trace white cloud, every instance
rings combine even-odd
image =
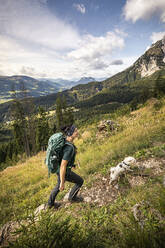
[[[45,56],[41,51],[39,52],[33,51],[33,49],[30,49],[24,46],[20,43],[14,39],[11,38],[7,36],[1,35],[0,36],[0,60],[7,61],[7,60],[10,61],[10,60],[15,61],[19,59],[20,62],[21,60],[22,59],[31,60],[37,57],[39,59],[45,58]]]
[[[32,46],[32,45],[40,47],[44,47],[55,50],[71,49],[77,46],[77,42],[79,41],[79,35],[77,31],[70,25],[59,19],[50,13],[44,0],[45,4],[41,4],[41,0],[19,0],[15,1],[11,0],[1,0],[5,2],[0,4],[0,12],[3,16],[3,20],[1,20],[1,26],[0,31],[11,37],[20,41],[24,42],[24,44]]]
[[[0,58],[0,62],[3,66],[0,73],[4,75],[9,75],[25,73],[27,75],[40,76],[42,73],[48,76],[61,75],[67,65],[62,59],[63,54],[67,51],[77,47],[81,38],[76,29],[71,26],[50,13],[47,7],[47,0],[19,0],[15,1],[11,0],[1,0],[0,11]],[[33,71],[29,69],[32,67],[36,69]]]
[[[80,69],[75,73],[83,73],[84,71],[89,73],[89,75],[96,75],[93,77],[101,77],[107,75],[107,76],[111,74],[114,69],[115,65],[113,65],[113,69],[112,69],[110,61],[112,61],[113,53],[117,50],[122,49],[124,46],[124,40],[122,36],[117,34],[115,33],[117,32],[107,32],[105,36],[101,36],[97,37],[91,35],[87,35],[83,37],[79,45],[79,48],[72,51],[67,54],[67,59],[72,61],[72,64],[74,64],[74,67]],[[116,65],[116,68],[121,66],[120,65]],[[120,62],[121,64],[121,59]]]
[[[120,36],[113,32],[107,32],[105,36],[95,37],[96,36],[88,35],[84,36],[80,44],[80,48],[74,50],[68,53],[68,58],[71,58],[79,60],[83,60],[87,62],[89,62],[94,59],[97,59],[102,57],[107,56],[111,54],[113,50],[118,49],[120,49],[124,47],[124,39]]]
[[[127,37],[129,35],[127,33],[122,30],[121,30],[117,28],[115,29],[115,33],[124,37]]]
[[[28,76],[39,77],[65,78],[66,79],[79,78],[85,73],[88,75],[95,77],[106,77],[117,72],[122,68],[123,69],[126,64],[120,65],[110,65],[111,61],[117,60],[113,56],[115,51],[124,48],[124,41],[125,33],[117,29],[113,32],[108,32],[103,36],[94,36],[89,34],[82,37],[75,28],[61,20],[49,12],[46,0],[1,0],[0,11],[0,65],[1,63],[0,72],[1,75],[14,75],[23,74]]]
[[[22,66],[22,68],[20,68],[20,74],[23,75],[27,75],[33,77],[35,77],[37,74],[37,76],[42,78],[47,76],[47,74],[39,71],[38,70],[37,72],[35,67],[27,66]]]
[[[86,10],[85,6],[83,5],[85,4],[78,4],[75,3],[74,2],[73,7],[77,9],[77,11],[82,12],[80,13],[85,14]]]
[[[164,35],[165,37],[165,32],[153,32],[150,38],[152,41],[152,43],[154,43],[159,40],[163,39]]]
[[[123,12],[124,15],[126,20],[131,20],[134,24],[137,20],[142,19],[148,19],[152,17],[154,15],[159,15],[162,22],[165,22],[165,1],[163,0],[127,0],[127,1],[124,7]]]

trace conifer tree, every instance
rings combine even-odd
[[[69,107],[67,107],[66,98],[63,94],[62,102],[63,112],[62,110],[63,116],[63,126],[70,125],[74,122],[73,112],[71,108]]]
[[[160,97],[164,95],[165,93],[165,79],[160,76],[159,76],[155,83],[155,95],[156,97]]]
[[[10,110],[11,112],[11,116],[13,120],[13,127],[14,141],[17,145],[17,149],[18,147],[20,152],[21,151],[23,150],[26,154],[28,156],[30,156],[30,147],[28,135],[28,121],[26,108],[30,105],[27,103],[17,99],[17,95],[15,90],[15,86],[12,87],[14,88],[12,88],[14,100]],[[25,82],[21,82],[20,87],[21,97],[25,99],[25,98],[27,95],[26,89],[24,83]],[[24,148],[22,150],[22,144]]]
[[[27,156],[30,156],[30,149],[28,137],[28,130],[27,120],[25,114],[24,107],[23,109],[23,104],[18,100],[14,100],[12,106],[11,110],[11,114],[13,119],[13,129],[14,139],[18,145],[19,149],[23,143],[24,149],[24,150]]]
[[[49,125],[48,122],[45,110],[41,107],[39,107],[38,112],[37,126],[36,131],[36,143],[37,151],[39,151],[43,149],[47,146],[48,141],[50,133]]]
[[[56,111],[57,125],[57,129],[60,130],[60,127],[63,126],[63,119],[62,108],[63,110],[61,98],[59,95],[56,101]]]
[[[24,152],[24,144],[22,136],[23,137],[22,129],[19,123],[15,121],[14,120],[13,127],[13,134],[15,147],[15,151],[13,152],[17,153],[21,153],[20,154]]]
[[[66,99],[64,95],[63,96],[63,97],[58,96],[58,97],[56,101],[56,110],[57,126],[58,130],[60,130],[60,128],[67,125],[71,125],[74,121],[74,118],[72,109],[67,106]]]
[[[33,102],[33,98],[29,98],[27,99],[26,99],[25,103],[26,107],[25,108],[26,112],[26,116],[28,129],[28,137],[30,148],[31,154],[35,154],[37,152],[36,145],[36,121],[37,123],[36,118],[36,110],[35,106]]]

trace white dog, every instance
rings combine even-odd
[[[131,165],[135,164],[136,162],[135,158],[131,157],[126,157],[124,160],[115,167],[112,167],[110,170],[110,184],[111,184],[117,181],[117,180],[120,174],[121,175],[123,172],[128,171],[133,171],[130,169]]]

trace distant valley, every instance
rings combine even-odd
[[[10,100],[16,97],[17,98],[23,98],[26,96],[32,97],[36,97],[46,95],[57,92],[59,91],[61,86],[50,81],[41,81],[30,77],[24,76],[13,76],[9,77],[1,76],[0,79],[0,96],[1,102],[4,101]]]
[[[25,79],[25,88],[28,89],[28,93],[32,96],[37,96],[34,94],[38,94],[38,97],[33,97],[33,101],[36,106],[44,106],[47,110],[50,109],[55,108],[55,103],[60,91],[61,96],[65,96],[68,104],[84,111],[88,110],[91,116],[92,108],[96,109],[100,108],[104,109],[108,107],[108,111],[112,111],[112,102],[116,106],[134,101],[134,104],[138,102],[143,101],[149,97],[153,96],[156,94],[156,86],[163,92],[165,92],[165,43],[163,39],[154,44],[131,66],[125,70],[103,81],[97,81],[92,78],[82,78],[76,82],[60,79],[42,79],[38,80],[26,77],[22,78]],[[0,121],[8,120],[9,118],[7,115],[9,107],[11,103],[0,104]],[[0,79],[1,95],[5,94],[4,87],[6,87],[6,94],[10,89],[2,76]],[[12,82],[21,84],[22,77],[14,76],[10,78],[10,86],[11,88]],[[87,115],[86,112],[83,116]],[[34,85],[37,85],[35,89]]]
[[[64,89],[69,89],[77,85],[82,84],[86,84],[90,82],[95,82],[96,80],[92,77],[83,77],[78,80],[72,81],[74,80],[68,80],[60,78],[56,79],[52,79],[50,78],[44,79],[42,78],[39,80],[44,81],[49,81],[56,84],[60,86],[61,89],[66,90]],[[99,81],[98,79],[97,81]]]
[[[45,96],[54,93],[68,89],[78,84],[84,84],[93,81],[95,81],[95,79],[90,77],[84,77],[77,81],[72,81],[61,79],[52,79],[46,78],[36,79],[31,77],[19,75],[15,75],[17,76],[0,76],[0,103],[2,103],[15,98],[33,97]]]

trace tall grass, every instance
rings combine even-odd
[[[159,248],[163,247],[165,230],[164,227],[165,222],[159,223],[152,210],[157,207],[162,214],[163,210],[160,206],[161,194],[164,193],[164,189],[158,184],[154,189],[152,185],[146,185],[137,189],[133,190],[125,196],[120,196],[114,204],[101,207],[101,208],[85,206],[81,207],[77,216],[68,215],[68,213],[63,210],[57,212],[52,216],[49,211],[42,215],[38,223],[34,225],[33,223],[28,226],[22,227],[22,234],[20,237],[11,247],[19,248],[30,247],[68,247],[77,248],[89,247],[93,248],[108,247],[125,248],[129,247],[146,248]],[[142,228],[134,218],[131,210],[134,204],[143,200],[145,204],[141,210],[145,220]]]
[[[156,141],[163,142],[165,141],[165,107],[161,108],[161,110],[153,113],[151,106],[147,106],[129,115],[118,118],[117,121],[120,126],[120,131],[113,136],[106,137],[103,142],[96,141],[91,145],[85,143],[86,149],[83,153],[78,154],[78,158],[80,162],[81,166],[80,172],[84,175],[93,173],[95,171],[102,168],[106,164],[110,165],[119,160],[122,160],[125,156],[129,156],[134,155],[137,151],[142,149],[151,147]],[[80,145],[83,146],[83,144]]]
[[[47,211],[36,224],[31,223],[27,226],[22,226],[20,238],[14,243],[10,247],[115,247],[140,247],[144,248],[151,247],[162,247],[165,230],[154,217],[151,210],[142,209],[143,213],[146,217],[144,229],[141,229],[132,214],[131,209],[133,205],[143,200],[149,203],[150,208],[156,209],[163,215],[165,214],[164,210],[165,200],[165,190],[162,186],[161,179],[153,181],[148,181],[145,185],[133,188],[120,195],[114,203],[101,208],[94,205],[86,204],[74,205],[67,208],[63,208],[57,212],[52,216],[52,212]],[[157,149],[153,150],[156,143],[161,144],[161,154],[163,155],[165,136],[165,101],[163,100],[159,108],[150,103],[136,111],[123,116],[120,114],[115,116],[115,120],[119,125],[119,130],[113,134],[110,134],[101,140],[96,139],[97,126],[97,122],[81,128],[80,131],[83,135],[76,143],[79,151],[77,155],[81,167],[75,171],[84,177],[86,184],[95,181],[94,173],[107,173],[110,167],[123,159],[125,156],[132,155],[140,157],[141,151],[150,151],[160,153]],[[0,173],[0,221],[1,225],[10,220],[26,218],[39,205],[46,202],[50,192],[56,182],[55,176],[48,177],[47,169],[43,162],[45,157],[45,152],[40,152],[37,156],[30,158],[26,162],[13,167],[9,167]]]
[[[0,173],[0,208],[1,212],[0,217],[0,223],[4,223],[18,215],[22,214],[28,209],[32,208],[37,205],[43,202],[43,196],[47,194],[47,192],[45,193],[51,186],[52,181],[49,186],[49,183],[47,170],[43,162],[43,158],[45,155],[44,153],[40,153],[36,156],[31,158],[24,163],[16,166],[9,167]]]

